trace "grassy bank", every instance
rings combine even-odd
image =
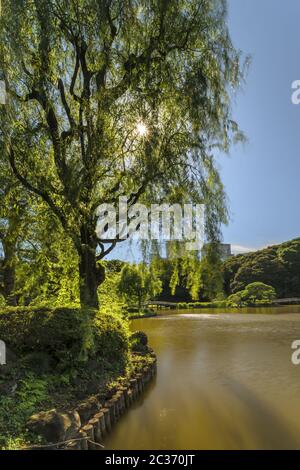
[[[231,309],[237,309],[249,307],[273,307],[280,306],[279,304],[266,302],[258,302],[251,304],[240,306],[229,305],[225,299],[224,301],[200,302],[178,302],[171,307],[177,310],[201,309],[218,309],[222,308]],[[165,307],[168,308],[170,307]]]
[[[137,309],[131,309],[128,311],[127,318],[130,320],[136,319],[153,317],[157,316],[157,311],[154,310],[149,308],[140,309],[136,308]]]

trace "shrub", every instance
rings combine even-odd
[[[84,317],[79,309],[65,308],[58,308],[18,307],[16,308],[6,308],[0,315],[0,338],[18,355],[22,355],[33,352],[42,352],[47,353],[58,362],[66,362],[76,358],[79,354],[82,346],[81,338],[81,334],[84,324]]]
[[[276,297],[276,292],[273,287],[260,282],[256,282],[247,285],[245,289],[238,292],[228,297],[227,302],[227,306],[232,307],[238,307],[250,305],[269,304],[273,302]]]
[[[130,339],[132,351],[137,352],[147,352],[148,350],[148,338],[146,334],[142,331],[137,331],[132,334]]]
[[[6,342],[7,346],[18,355],[22,356],[36,352],[47,353],[59,366],[70,367],[77,361],[87,359],[96,355],[112,361],[124,358],[128,350],[128,333],[126,323],[118,316],[81,310],[74,308],[42,308],[19,307],[5,309],[0,315],[0,338]]]
[[[94,353],[112,362],[126,362],[129,349],[129,332],[128,323],[119,315],[98,312],[95,319],[94,334]]]
[[[25,424],[30,415],[34,413],[39,406],[43,404],[46,406],[50,399],[47,388],[47,380],[44,378],[38,378],[29,373],[19,381],[15,395],[0,395],[0,449],[18,449],[26,444],[27,433],[25,428]]]
[[[7,308],[0,313],[0,338],[5,340],[13,360],[8,362],[8,368],[3,368],[3,373],[0,377],[0,447],[12,449],[21,447],[32,441],[36,442],[37,437],[27,432],[26,422],[30,415],[46,409],[63,406],[100,391],[105,398],[109,387],[117,380],[124,377],[130,365],[129,346],[129,330],[127,322],[119,315],[68,308],[38,308],[25,307],[21,308]]]

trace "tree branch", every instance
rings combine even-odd
[[[69,123],[72,131],[73,128],[74,130],[75,124],[75,122],[71,114],[70,108],[67,102],[64,86],[62,79],[60,78],[58,81],[58,88],[60,92],[61,98],[61,100],[68,118]]]
[[[44,200],[59,219],[63,227],[67,231],[69,231],[68,225],[66,219],[63,214],[55,204],[50,195],[46,191],[36,187],[31,184],[27,179],[27,178],[22,175],[17,168],[15,160],[15,155],[12,146],[10,146],[8,153],[10,165],[15,176],[23,185],[27,189],[31,192],[39,196]]]

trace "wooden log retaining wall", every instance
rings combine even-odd
[[[100,450],[103,440],[120,418],[125,412],[143,392],[148,383],[149,383],[156,373],[156,358],[153,354],[153,361],[148,365],[144,367],[142,371],[130,379],[127,386],[120,387],[117,391],[94,416],[90,418],[88,422],[82,426],[78,433],[79,440],[74,439],[74,441],[69,443],[65,448],[69,450]]]

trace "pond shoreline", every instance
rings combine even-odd
[[[111,431],[114,426],[119,420],[128,408],[129,409],[144,391],[155,375],[157,370],[157,358],[153,351],[147,354],[148,362],[139,372],[134,372],[126,381],[123,385],[119,385],[115,391],[103,404],[99,402],[96,396],[87,397],[84,401],[79,403],[76,407],[64,412],[59,412],[55,409],[45,412],[41,412],[31,417],[28,423],[30,427],[43,430],[44,437],[48,436],[48,443],[41,445],[32,445],[26,449],[33,449],[53,450],[61,449],[70,450],[98,450],[103,448],[103,440]],[[54,443],[50,436],[53,432],[53,425],[57,433],[60,426],[60,432],[63,437],[60,442]]]
[[[152,315],[139,315],[129,318],[131,319],[144,318],[154,316],[158,313],[155,313],[160,310],[187,310],[191,309],[193,310],[197,309],[201,310],[205,309],[214,310],[218,309],[227,310],[231,310],[234,314],[238,310],[243,310],[253,308],[257,309],[264,308],[278,308],[288,306],[300,306],[300,299],[279,299],[272,303],[258,304],[250,304],[246,306],[227,306],[225,301],[213,302],[192,302],[188,303],[180,302],[160,302],[156,304],[149,303],[149,307],[156,308],[156,312]]]

